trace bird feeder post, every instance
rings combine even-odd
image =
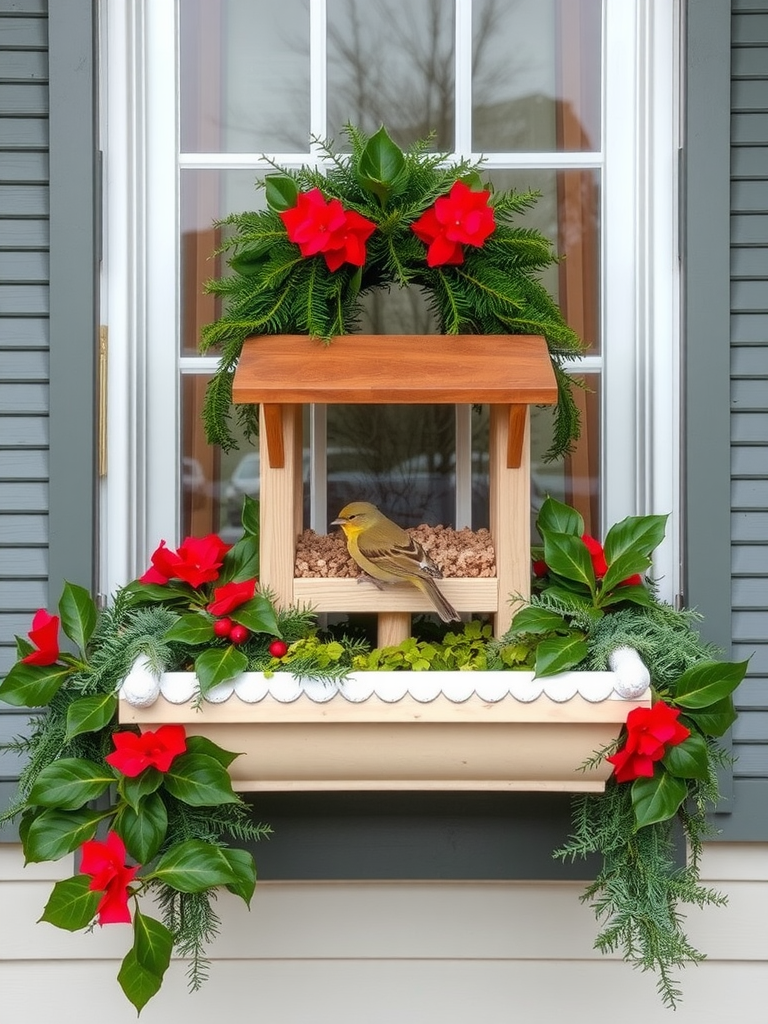
[[[301,409],[305,404],[488,404],[491,409],[489,465],[490,529],[496,555],[497,575],[493,578],[446,578],[437,585],[457,612],[493,614],[495,635],[502,636],[512,619],[515,602],[528,597],[530,582],[530,469],[528,411],[531,404],[555,404],[557,387],[546,342],[541,336],[504,336],[344,335],[324,345],[304,335],[254,337],[245,342],[232,386],[234,402],[260,405],[260,581],[280,605],[309,605],[317,612],[376,612],[379,617],[378,646],[397,644],[410,635],[411,613],[432,611],[431,603],[420,591],[406,583],[378,588],[342,578],[294,578],[295,551],[303,517]]]

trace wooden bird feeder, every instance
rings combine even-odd
[[[432,610],[428,600],[407,582],[380,589],[358,585],[354,579],[294,578],[296,544],[303,527],[302,460],[302,407],[307,404],[488,404],[490,408],[489,476],[490,530],[495,550],[497,576],[490,578],[450,578],[439,581],[440,588],[458,612],[492,613],[497,637],[507,630],[514,612],[513,597],[528,598],[530,591],[530,489],[529,406],[557,402],[557,387],[545,338],[537,336],[503,335],[344,335],[326,345],[303,335],[256,336],[245,342],[234,379],[233,401],[260,405],[260,579],[281,605],[308,604],[317,612],[373,612],[379,615],[378,646],[397,644],[410,635],[410,614]]]

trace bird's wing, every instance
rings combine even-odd
[[[359,545],[362,554],[369,560],[382,570],[404,578],[416,576],[426,578],[443,578],[440,570],[426,556],[420,546],[415,541],[410,541],[408,545],[390,545],[379,548],[369,548],[363,545]]]

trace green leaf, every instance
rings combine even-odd
[[[11,705],[22,707],[42,707],[49,704],[71,672],[69,667],[56,664],[48,666],[38,666],[16,662],[0,684],[0,699]]]
[[[737,663],[707,661],[696,664],[684,672],[672,687],[673,700],[675,704],[687,709],[698,709],[708,707],[720,701],[731,694],[743,679],[748,666],[748,661]]]
[[[536,605],[530,605],[520,610],[514,617],[511,624],[510,632],[517,633],[544,633],[560,631],[569,629],[569,625],[561,615]]]
[[[191,645],[198,645],[206,643],[210,643],[214,640],[213,619],[207,615],[195,612],[180,615],[178,619],[168,630],[164,636],[164,640],[181,642]]]
[[[256,865],[253,857],[248,851],[240,849],[224,848],[223,852],[236,878],[235,882],[225,885],[228,890],[241,898],[249,906],[256,886]]]
[[[118,702],[117,697],[113,694],[99,694],[91,696],[80,698],[72,702],[67,711],[67,725],[65,739],[68,741],[75,737],[84,733],[97,732],[107,727],[114,717],[117,710]]]
[[[299,192],[298,184],[291,176],[283,174],[267,174],[264,178],[266,201],[269,208],[278,213],[295,207],[297,203]]]
[[[43,768],[37,776],[28,797],[28,803],[35,805],[66,810],[76,810],[102,795],[115,780],[113,774],[106,768],[86,759],[76,758],[62,758],[51,762]]]
[[[138,812],[142,801],[146,796],[158,790],[164,779],[163,773],[153,766],[148,766],[136,777],[121,776],[118,782],[118,791],[133,810]]]
[[[194,595],[193,589],[184,583],[154,584],[143,584],[136,580],[126,585],[121,591],[121,598],[126,599],[126,603],[131,607],[142,604],[160,603],[170,607],[177,605],[188,606]]]
[[[118,981],[125,995],[139,1013],[147,1003],[159,990],[162,984],[162,978],[148,970],[139,963],[135,949],[131,948],[124,958],[117,976]]]
[[[187,753],[192,754],[201,754],[206,755],[214,759],[226,769],[240,754],[224,750],[205,736],[188,735],[186,739]]]
[[[248,534],[235,543],[225,555],[217,583],[218,587],[227,582],[242,582],[257,578],[259,567],[259,543],[257,535]]]
[[[189,893],[202,892],[211,887],[237,885],[238,878],[223,849],[201,840],[189,840],[171,847],[161,858],[150,877],[157,878],[177,891]]]
[[[651,565],[651,560],[648,555],[636,552],[626,552],[617,559],[608,569],[602,580],[602,592],[606,594],[615,588],[624,589],[618,587],[623,581],[636,573],[644,575]]]
[[[241,517],[241,522],[245,533],[258,539],[260,534],[260,507],[258,502],[246,494],[243,497],[243,503]],[[258,565],[257,563],[255,575],[258,577]]]
[[[543,536],[544,532],[569,534],[579,537],[584,533],[584,521],[580,514],[573,508],[558,501],[549,496],[543,502],[536,521],[539,533]]]
[[[639,828],[666,820],[674,816],[688,794],[687,784],[681,779],[675,777],[662,770],[656,772],[652,778],[638,778],[632,784],[631,795],[637,826]]]
[[[211,648],[201,653],[195,660],[195,671],[197,675],[201,691],[204,694],[217,684],[236,677],[247,669],[248,660],[245,654],[230,644],[219,648]]]
[[[133,949],[138,964],[161,980],[169,965],[173,946],[173,936],[169,929],[159,921],[136,910],[134,917],[134,942]]]
[[[256,594],[254,598],[233,610],[230,614],[232,620],[245,626],[253,632],[267,633],[274,636],[281,636],[274,607],[268,599],[262,594]]]
[[[705,780],[709,777],[709,760],[706,740],[700,734],[692,733],[686,740],[670,748],[663,758],[662,762],[670,774],[676,777],[685,779],[690,778]]]
[[[573,668],[581,662],[587,656],[587,646],[581,635],[579,634],[545,640],[537,644],[536,651],[535,676],[540,677],[549,676]]]
[[[59,604],[59,610],[62,628],[65,634],[84,652],[91,637],[96,624],[97,614],[95,603],[86,589],[77,585],[65,582],[62,595]]]
[[[706,735],[720,737],[731,727],[738,717],[734,705],[732,697],[728,696],[701,710],[687,712],[683,717],[691,722]]]
[[[605,537],[604,552],[607,564],[611,567],[621,559],[630,554],[644,555],[648,556],[663,541],[668,515],[649,515],[647,516],[630,516],[611,527]],[[623,578],[627,576],[641,569],[631,569]]]
[[[102,893],[89,890],[90,877],[81,874],[56,882],[40,919],[60,928],[73,932],[86,927],[93,921]]]
[[[127,804],[121,807],[114,821],[114,827],[123,840],[130,856],[140,864],[146,864],[156,856],[166,836],[168,824],[167,810],[159,793],[150,793],[140,804],[138,810]]]
[[[552,533],[546,532],[544,536],[545,552],[545,560],[551,572],[570,580],[583,584],[593,595],[595,590],[595,575],[590,555],[583,541],[578,537],[562,533]]]
[[[641,584],[634,584],[626,586],[621,586],[617,587],[609,593],[601,592],[598,598],[599,606],[604,607],[624,602],[629,602],[646,607],[651,607],[654,603],[652,598],[646,587]]]
[[[72,811],[65,811],[57,808],[45,810],[31,821],[23,842],[26,863],[33,863],[57,860],[74,850],[84,842],[94,837],[99,822],[105,817],[104,813],[83,809]]]
[[[170,768],[164,775],[164,786],[169,793],[181,801],[192,806],[215,806],[222,803],[239,803],[239,797],[233,792],[230,778],[225,768],[215,759],[204,754],[192,754],[188,753],[175,758]]]
[[[405,156],[382,126],[367,142],[361,154],[357,171],[357,179],[362,188],[375,194],[383,207],[386,203],[393,187],[398,181],[406,165]]]

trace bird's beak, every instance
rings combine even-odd
[[[342,526],[349,521],[344,518],[337,518],[330,522],[330,526],[337,525]]]

